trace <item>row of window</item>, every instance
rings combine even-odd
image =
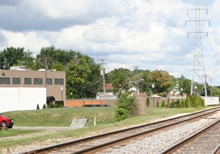
[[[0,80],[0,84],[10,84],[10,78],[6,77],[1,77]],[[33,84],[38,85],[42,85],[43,83],[43,79],[41,78],[33,78]],[[64,84],[64,80],[60,78],[55,78],[54,80],[54,84],[57,85],[62,85]],[[17,77],[13,77],[12,80],[12,84],[21,84],[21,79]],[[32,84],[32,78],[24,78],[24,84],[28,85]],[[53,81],[52,78],[47,78],[47,85],[52,85]]]

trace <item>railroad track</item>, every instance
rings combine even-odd
[[[180,142],[168,148],[161,153],[164,154],[169,154],[173,153],[177,154],[188,153],[196,153],[201,154],[199,153],[216,154],[220,154],[220,119],[218,119],[203,129],[197,132]]]
[[[110,146],[116,145],[121,142],[147,134],[167,128],[176,125],[193,120],[201,118],[203,118],[206,116],[213,114],[218,111],[220,110],[219,106],[218,108],[214,108],[203,111],[198,112],[182,116],[168,119],[160,121],[142,125],[137,126],[108,133],[94,136],[81,139],[68,142],[51,146],[33,150],[24,152],[21,153],[23,154],[44,153],[91,153],[95,151],[100,151],[100,149],[103,149]]]

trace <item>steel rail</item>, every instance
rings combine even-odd
[[[220,143],[214,150],[212,153],[213,154],[219,154],[220,152]]]
[[[164,120],[159,121],[141,125],[136,126],[128,128],[118,130],[103,134],[93,136],[67,142],[50,146],[45,147],[38,149],[33,150],[25,152],[20,153],[23,154],[32,154],[39,153],[47,151],[53,151],[53,149],[63,148],[67,147],[71,145],[71,146],[79,144],[83,142],[95,140],[103,137],[117,134],[123,132],[140,128],[148,126],[152,126],[157,124],[183,118],[199,114],[207,111],[209,112],[202,115],[200,116],[204,116],[213,113],[212,111],[216,111],[215,112],[220,110],[220,107],[216,107],[216,108],[207,109],[207,110],[200,111],[185,115],[177,117],[171,118]],[[167,125],[152,129],[152,130],[145,131],[140,133],[134,134],[129,137],[123,138],[125,139],[120,139],[117,141],[105,143],[92,148],[88,148],[75,153],[81,153],[86,152],[100,148],[104,146],[108,146],[117,143],[115,142],[120,142],[127,139],[132,138],[148,133],[162,129],[168,127],[181,123],[194,119],[199,118],[196,116],[192,117],[194,118],[188,119],[187,119],[177,122]]]
[[[187,138],[181,141],[176,144],[169,147],[165,150],[160,153],[162,154],[171,154],[178,150],[179,149],[186,144],[190,142],[207,131],[217,125],[220,121],[220,119],[219,119],[215,121],[199,131],[193,134]]]

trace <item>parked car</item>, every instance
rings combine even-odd
[[[0,127],[3,127],[12,128],[14,123],[13,120],[14,119],[9,119],[9,118],[1,114],[0,115]]]

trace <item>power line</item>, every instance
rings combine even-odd
[[[159,34],[156,34],[152,32],[151,32],[145,28],[128,19],[124,19],[135,26],[140,29],[144,31],[148,32],[155,35],[153,36],[155,37],[156,35],[158,39],[159,38],[162,37],[157,35]],[[119,13],[111,7],[106,4],[106,3],[101,0],[99,0],[100,3],[113,12],[117,15],[123,18],[125,17]],[[163,15],[161,14],[165,19],[167,19],[170,24],[174,27],[178,29],[179,29],[179,31],[186,33],[181,29],[179,28],[170,21]],[[176,40],[185,40],[186,38],[181,39],[173,38],[170,37],[165,39]],[[151,4],[150,2],[147,3]],[[157,12],[159,12],[158,10]]]

